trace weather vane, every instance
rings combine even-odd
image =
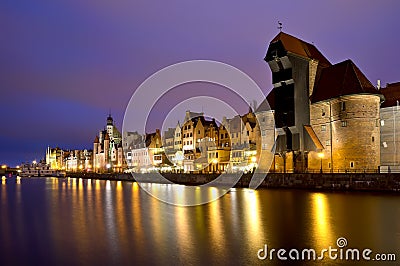
[[[281,33],[282,31],[282,22],[278,21],[278,27],[277,27]]]

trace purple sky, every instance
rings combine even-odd
[[[106,117],[110,108],[120,129],[125,108],[134,90],[151,74],[171,64],[187,60],[204,59],[221,61],[232,65],[242,70],[255,80],[265,92],[271,89],[271,72],[263,59],[270,40],[278,33],[277,20],[283,21],[284,31],[314,44],[333,63],[351,58],[373,83],[380,78],[383,84],[400,81],[400,56],[399,49],[400,1],[364,1],[360,0],[320,1],[199,1],[65,0],[52,1],[48,0],[3,0],[0,4],[0,105],[3,123],[0,132],[0,163],[14,165],[43,157],[47,145],[65,148],[91,148],[94,137],[105,124]]]

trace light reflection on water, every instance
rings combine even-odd
[[[290,190],[265,190],[233,189],[221,199],[204,205],[189,207],[178,207],[161,202],[145,193],[138,184],[129,182],[89,180],[68,178],[64,179],[37,179],[7,180],[1,184],[0,257],[0,264],[50,264],[54,265],[99,264],[183,264],[187,265],[222,264],[266,264],[257,259],[257,252],[265,243],[271,248],[314,248],[318,250],[336,245],[337,237],[346,237],[352,247],[369,248],[384,252],[394,252],[400,250],[400,207],[398,197],[389,195],[332,193],[319,193]],[[166,194],[184,202],[185,197],[192,196],[198,200],[218,192],[216,188],[199,189],[172,185],[148,184],[152,191]],[[331,265],[332,261],[322,261]]]

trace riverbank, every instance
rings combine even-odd
[[[269,173],[258,188],[290,188],[297,189],[320,190],[355,191],[368,191],[391,192],[400,193],[400,174],[396,173],[392,173],[388,174],[384,173],[306,173],[302,174],[288,173]],[[111,180],[135,182],[136,181],[152,183],[169,183],[164,179],[151,174],[137,174],[133,175],[124,173],[105,173],[101,174],[93,173],[67,173],[67,177],[76,178],[90,179]],[[178,184],[196,186],[208,183],[216,179],[220,175],[216,174],[181,174],[163,173],[163,176],[171,182]],[[252,174],[243,174],[234,187],[248,187],[252,178]],[[228,176],[224,176],[221,180],[217,180],[216,185],[226,185],[230,181]]]

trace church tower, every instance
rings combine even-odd
[[[108,134],[111,141],[113,141],[113,135],[114,137],[113,131],[114,125],[113,118],[111,116],[111,112],[107,118],[107,125],[106,129]]]

